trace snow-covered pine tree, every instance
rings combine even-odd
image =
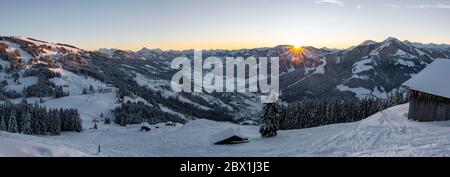
[[[25,106],[29,104],[28,103],[26,99],[24,97],[21,101],[21,104]]]
[[[8,130],[7,131],[11,133],[18,133],[18,127],[17,122],[16,115],[14,110],[13,109],[10,113],[8,126]]]
[[[89,87],[89,93],[91,94],[95,93],[95,90],[93,86],[91,84]]]
[[[260,133],[262,137],[272,137],[277,135],[277,131],[279,128],[279,122],[278,117],[279,119],[279,111],[277,108],[274,103],[266,103],[263,109],[264,112],[261,118],[261,122]]]
[[[85,95],[87,94],[87,89],[85,88],[82,89],[82,94]]]
[[[71,109],[70,112],[70,116],[72,120],[72,124],[71,129],[72,129],[71,131],[81,132],[82,130],[82,122],[79,114],[77,110],[75,109]]]
[[[60,135],[61,129],[61,120],[57,110],[52,110],[50,114],[51,116],[52,114],[52,123],[51,121],[52,127],[51,134],[54,135]]]
[[[31,121],[30,114],[26,111],[24,112],[23,112],[21,117],[22,121],[21,120],[22,124],[21,127],[22,131],[21,133],[29,135],[33,134],[33,132],[31,126]]]
[[[105,118],[104,120],[104,124],[110,124],[111,122],[110,118]]]
[[[6,131],[6,127],[5,120],[3,116],[0,116],[0,131]]]

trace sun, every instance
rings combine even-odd
[[[289,54],[290,54],[292,58],[291,61],[295,63],[302,63],[304,59],[304,57],[305,49],[301,46],[303,45],[297,44],[293,45],[292,44],[289,50]]]
[[[294,43],[293,45],[292,43],[293,48],[298,49],[302,48],[302,44],[298,43]]]

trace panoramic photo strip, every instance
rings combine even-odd
[[[139,157],[146,163],[153,163],[152,168],[170,168],[178,175],[250,174],[269,175],[281,170],[283,161],[295,166],[302,157],[449,157],[450,151],[450,1],[446,0],[13,0],[0,0],[0,153],[0,157],[56,157],[80,157],[93,160]]]

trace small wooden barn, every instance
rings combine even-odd
[[[439,121],[450,120],[450,59],[437,59],[416,75],[409,80],[402,84],[409,89],[410,103],[408,118],[414,120],[423,122],[430,121]]]
[[[141,123],[141,126],[140,131],[147,131],[145,132],[151,131],[151,127],[149,123],[145,122]]]
[[[231,128],[224,131],[220,132],[216,134],[212,137],[214,145],[219,145],[236,144],[245,143],[249,142],[248,138],[243,137],[239,132],[240,131]]]

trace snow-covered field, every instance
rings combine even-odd
[[[0,152],[0,157],[73,157],[88,156],[87,154],[74,150],[62,147],[52,146],[34,142],[22,141],[7,137],[12,134],[0,132],[0,145],[1,143]]]
[[[197,120],[189,122],[185,125],[167,126],[163,124],[153,125],[151,132],[139,132],[140,125],[122,127],[113,124],[109,125],[99,124],[99,130],[85,130],[81,133],[65,133],[60,136],[29,136],[17,134],[2,133],[0,137],[0,142],[11,141],[11,138],[29,143],[44,143],[51,146],[55,145],[77,150],[92,156],[450,156],[450,121],[442,122],[421,123],[407,120],[406,116],[408,109],[408,103],[388,109],[359,122],[331,125],[314,128],[297,130],[279,131],[279,136],[272,138],[260,138],[258,131],[258,127],[238,125],[224,122],[217,122],[206,120]],[[239,129],[240,133],[249,138],[250,142],[245,144],[229,145],[213,145],[213,136],[217,133],[230,128]],[[1,143],[0,154],[3,155],[11,149]],[[28,144],[15,143],[14,146],[28,147]],[[97,154],[99,145],[102,153]],[[5,140],[5,134],[9,138]]]
[[[118,106],[115,97],[116,97],[115,93],[104,93],[106,94],[98,93],[100,94],[77,95],[73,96],[69,96],[56,99],[51,99],[42,104],[49,108],[74,108],[78,110],[81,118],[83,122],[83,127],[88,128],[93,125],[92,121],[95,119],[100,119],[100,114],[103,113],[105,117],[112,118],[111,110]]]

